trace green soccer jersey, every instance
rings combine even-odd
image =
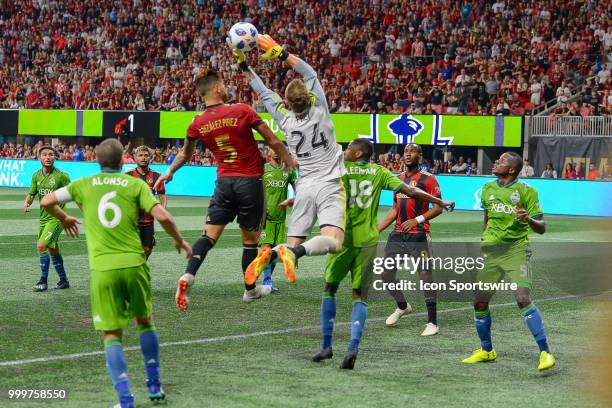
[[[368,246],[378,241],[379,234],[378,229],[378,213],[379,201],[382,190],[399,190],[402,182],[388,170],[381,166],[364,162],[354,162],[346,161],[345,166],[347,171],[342,180],[345,188],[348,192],[347,219],[344,242],[345,246],[359,247]]]
[[[148,185],[143,181],[130,175],[117,172],[103,172],[96,175],[79,179],[69,185],[67,189],[71,197],[83,211],[87,242],[89,262],[91,271],[101,271],[133,267],[143,264],[146,260],[140,238],[138,226],[138,209],[148,212],[159,202],[153,195]]]
[[[528,241],[528,235],[530,228],[527,222],[519,221],[516,216],[516,211],[521,208],[525,209],[529,216],[533,217],[542,213],[537,191],[532,187],[527,184],[517,180],[510,184],[505,186],[499,185],[497,179],[484,185],[482,192],[482,207],[487,211],[488,217],[488,223],[482,237],[482,242],[487,243],[518,243]]]
[[[286,208],[279,208],[278,205],[283,201],[287,199],[288,185],[295,182],[296,178],[296,171],[289,173],[281,167],[276,167],[270,163],[267,163],[264,168],[264,181],[267,205],[267,220],[274,222],[284,222],[286,217]]]
[[[66,186],[70,184],[70,180],[68,174],[54,167],[51,172],[47,175],[44,174],[42,169],[38,170],[32,175],[30,188],[29,191],[29,195],[38,196],[39,200],[46,195],[58,189]],[[43,223],[48,221],[54,219],[44,208],[40,208],[40,221]],[[63,203],[60,207],[64,208]]]

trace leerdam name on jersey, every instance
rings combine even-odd
[[[102,177],[99,176],[92,178],[92,186],[109,185],[115,185],[125,187],[128,185],[128,180],[125,178],[118,177],[100,176]]]
[[[355,167],[351,166],[346,168],[348,174],[365,175],[375,175],[376,173],[376,168],[360,167],[355,166]]]
[[[203,136],[210,132],[220,128],[227,127],[236,127],[238,122],[238,118],[225,118],[211,121],[200,127],[199,130],[200,134]]]

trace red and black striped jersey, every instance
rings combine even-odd
[[[404,194],[400,190],[394,194],[394,203],[397,209],[397,214],[395,232],[403,232],[401,225],[406,221],[414,218],[425,213],[429,208],[429,203],[409,197]],[[441,198],[441,193],[438,182],[433,175],[423,170],[420,170],[414,173],[403,172],[399,177],[405,184],[416,187],[436,197]],[[429,233],[430,229],[429,223],[427,220],[411,230],[407,233]]]
[[[139,171],[137,167],[127,173],[142,180],[149,186],[152,191],[154,195],[165,194],[165,186],[162,182],[159,187],[154,191],[153,186],[161,174],[149,168],[144,174]],[[153,218],[150,214],[143,211],[139,209],[139,227],[153,225]]]

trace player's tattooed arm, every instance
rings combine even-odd
[[[516,213],[517,219],[524,222],[528,223],[531,229],[535,232],[539,234],[544,234],[546,229],[545,221],[544,221],[542,213],[532,217],[528,215],[527,211],[523,208],[519,208]]]
[[[409,196],[418,200],[429,202],[440,206],[445,209],[452,211],[456,205],[454,201],[443,200],[433,196],[420,189],[417,187],[406,185],[404,182],[400,187],[400,191]]]
[[[394,222],[397,216],[397,205],[395,201],[394,201],[393,205],[378,226],[378,230],[379,232],[383,232],[386,228]]]
[[[171,181],[175,172],[188,162],[194,153],[197,140],[187,137],[184,144],[182,149],[176,156],[173,162],[164,174],[160,175],[153,187],[154,190],[158,190],[163,182],[167,183]]]

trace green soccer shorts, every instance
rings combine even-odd
[[[41,221],[39,228],[38,243],[45,244],[49,248],[57,248],[59,239],[62,229],[61,223],[56,219],[45,221]]]
[[[277,245],[286,243],[287,237],[287,230],[285,222],[275,222],[267,220],[265,224],[264,228],[260,236],[260,246],[267,244],[273,247]]]
[[[148,267],[146,263],[138,266],[126,268],[102,271],[92,271],[90,283],[91,295],[91,306],[94,326],[96,330],[108,331],[126,328],[130,319],[137,317],[144,318],[149,318],[152,314],[151,280]]]
[[[503,279],[507,282],[517,283],[518,288],[532,289],[531,250],[528,244],[520,244],[516,245],[501,246],[493,250],[485,250],[484,268],[479,272],[477,281],[485,283],[496,283]]]
[[[327,261],[325,276],[325,283],[338,285],[350,271],[351,275],[351,285],[354,290],[359,290],[364,299],[366,296],[372,280],[372,268],[373,260],[376,255],[376,246],[362,247],[354,247],[344,246],[340,252],[334,254],[330,254]]]

